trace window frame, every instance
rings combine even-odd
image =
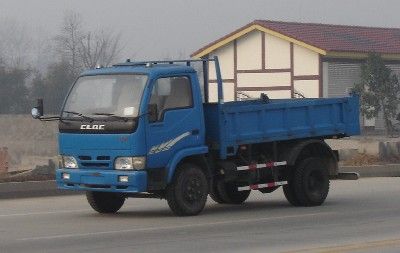
[[[141,98],[139,104],[138,112],[138,116],[140,116],[140,110],[142,103],[144,100],[144,95],[149,84],[151,80],[150,81],[150,76],[148,73],[142,72],[120,72],[116,73],[97,73],[83,74],[77,77],[69,88],[67,94],[64,99],[62,103],[61,109],[59,113],[60,118],[65,119],[67,119],[73,121],[82,121],[82,118],[78,117],[63,117],[63,115],[67,101],[68,101],[69,97],[77,82],[81,77],[101,76],[116,75],[142,75],[147,77],[147,79],[144,87],[142,91]],[[112,121],[115,119],[106,119],[102,117],[90,117],[95,119],[96,120],[108,121]],[[134,119],[135,117],[131,118],[129,119]]]
[[[157,120],[153,122],[149,121],[150,125],[152,123],[159,123],[164,121],[164,117],[166,112],[176,110],[187,109],[194,108],[194,98],[193,93],[192,80],[190,75],[181,75],[177,74],[179,75],[172,75],[164,76],[160,76],[153,80],[152,90],[150,91],[150,95],[148,105],[149,107],[151,99],[153,92],[154,88],[155,89],[157,81],[160,79],[167,78],[178,78],[176,77],[186,78],[188,81],[190,91],[191,101],[191,106],[177,107],[172,108],[164,109],[163,110],[159,117],[157,116]],[[157,108],[157,112],[158,110],[160,108]]]

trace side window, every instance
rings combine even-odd
[[[158,112],[158,121],[162,118],[164,111],[174,109],[192,107],[193,103],[191,85],[190,81],[188,77],[170,77],[166,78],[162,78],[158,79],[153,87],[152,94],[150,100],[150,104],[156,104]]]

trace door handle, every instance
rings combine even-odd
[[[195,129],[193,130],[192,131],[192,135],[199,135],[199,129]]]
[[[150,127],[163,127],[164,126],[164,122],[154,122],[156,123],[152,123],[151,122]]]

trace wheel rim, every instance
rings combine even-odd
[[[203,194],[202,192],[203,188],[201,182],[199,178],[191,178],[187,180],[186,179],[184,186],[184,198],[187,202],[192,203],[194,203],[202,198]]]

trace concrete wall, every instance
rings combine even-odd
[[[327,144],[334,150],[339,150],[340,160],[347,160],[352,158],[358,154],[364,154],[374,156],[385,162],[398,161],[400,158],[400,138],[390,138],[383,136],[356,136],[351,138],[335,139],[330,139],[326,140]]]
[[[0,115],[0,147],[7,147],[11,158],[10,171],[20,169],[31,169],[38,165],[43,165],[48,163],[48,159],[57,155],[57,123],[53,122],[42,122],[38,120],[33,120],[30,115]]]
[[[3,174],[7,173],[9,170],[9,164],[10,158],[8,152],[8,148],[6,147],[2,147],[4,148],[0,148],[0,177]]]

